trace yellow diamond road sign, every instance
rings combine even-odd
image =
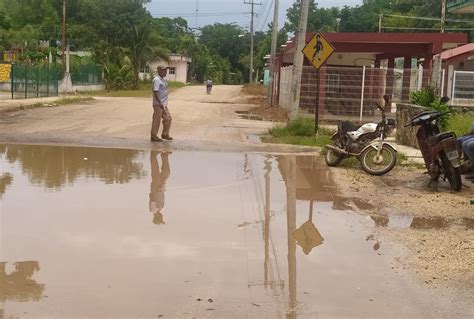
[[[324,37],[322,33],[317,33],[307,44],[303,50],[303,52],[306,57],[317,70],[323,65],[332,54],[335,50],[331,43]]]

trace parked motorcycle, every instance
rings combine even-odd
[[[459,166],[461,166],[457,140],[455,132],[441,132],[437,123],[438,119],[449,114],[436,111],[427,111],[421,113],[410,120],[405,126],[419,126],[416,135],[419,147],[424,159],[425,165],[431,178],[431,182],[436,181],[441,177],[445,180],[447,179],[452,189],[458,192],[462,187],[462,183]]]
[[[331,138],[331,143],[326,146],[325,162],[329,166],[337,166],[345,159],[353,156],[357,157],[364,171],[369,174],[378,176],[386,174],[393,169],[396,164],[397,158],[397,152],[395,147],[384,141],[394,125],[394,121],[386,119],[385,109],[377,104],[377,108],[381,113],[382,119],[380,123],[369,123],[361,126],[357,126],[348,121],[337,121],[338,127],[337,131]]]

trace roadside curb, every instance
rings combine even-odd
[[[64,96],[59,97],[52,98],[47,99],[23,100],[13,103],[16,105],[8,105],[2,106],[0,103],[0,114],[4,114],[17,111],[24,110],[34,109],[39,108],[54,107],[64,105],[70,103],[60,103],[71,99],[71,103],[81,103],[86,101],[90,98],[95,99],[91,97],[85,97],[82,99],[75,96],[74,97]],[[77,101],[74,100],[77,99]]]

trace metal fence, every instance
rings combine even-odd
[[[451,103],[455,105],[474,105],[474,72],[466,71],[455,71],[454,74],[452,83],[451,98],[452,99]]]
[[[102,83],[102,70],[99,66],[92,64],[84,64],[72,69],[71,74],[72,83],[78,85],[93,85]]]
[[[384,105],[383,96],[387,95],[391,96],[391,103],[385,107],[387,112],[395,112],[396,102],[407,101],[411,92],[421,89],[422,83],[428,80],[426,71],[421,68],[410,70],[367,67],[323,67],[320,71],[321,82],[320,91],[320,110],[321,118],[330,119],[349,118],[363,121],[379,117],[376,108],[376,103]],[[314,114],[316,99],[316,88],[317,78],[316,73],[311,66],[304,66],[302,75],[300,101],[300,114]],[[288,107],[290,102],[290,91],[292,80],[292,74],[293,66],[280,69],[279,94],[279,106]]]
[[[58,96],[58,83],[60,76],[60,67],[54,64],[35,65],[17,64],[13,64],[11,68],[11,95],[12,99],[22,99],[53,96]]]

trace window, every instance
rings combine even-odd
[[[328,74],[327,76],[326,87],[326,91],[330,93],[339,93],[340,75],[338,74]]]
[[[176,69],[175,67],[171,67],[168,69],[168,73],[171,75],[175,75],[176,73]]]
[[[150,73],[150,67],[151,66],[147,65],[143,67],[142,67],[140,71],[142,73],[146,73],[146,74]]]

